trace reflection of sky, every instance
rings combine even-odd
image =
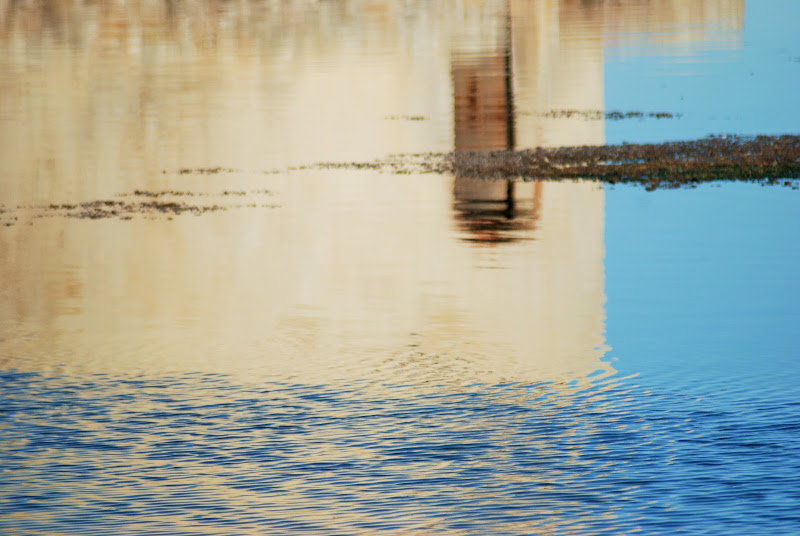
[[[800,264],[795,233],[800,227],[800,193],[787,188],[728,183],[689,190],[647,192],[640,188],[620,187],[606,189],[606,250],[607,337],[616,361],[612,365],[623,374],[639,373],[642,384],[672,385],[676,390],[707,394],[731,390],[772,397],[793,396],[795,357],[800,354],[797,306],[800,301],[800,284],[795,270]],[[665,111],[682,114],[681,119],[606,121],[606,142],[655,142],[670,139],[692,139],[722,132],[745,135],[795,133],[800,130],[800,114],[796,94],[800,84],[800,42],[795,25],[800,18],[800,3],[789,0],[777,2],[747,2],[741,49],[709,46],[683,55],[673,53],[618,55],[607,53],[605,65],[606,110]]]
[[[792,369],[791,356],[800,355],[797,318],[800,289],[795,268],[800,265],[795,233],[800,227],[799,194],[786,188],[739,184],[693,190],[647,192],[636,188],[618,187],[606,191],[606,253],[607,335],[617,369],[624,373],[652,374],[687,387],[694,381],[760,382],[759,387],[790,391],[784,372]],[[607,55],[605,67],[606,110],[666,111],[683,114],[679,120],[606,121],[606,139],[610,143],[691,139],[719,133],[750,134],[797,133],[800,122],[796,93],[800,85],[800,45],[795,22],[800,19],[800,3],[788,1],[747,4],[742,49],[709,46],[690,55],[662,54]]]
[[[800,18],[800,3],[793,0],[778,0],[773,2],[747,2],[741,49],[714,46],[714,41],[708,43],[704,50],[692,50],[691,56],[649,49],[646,54],[616,55],[613,50],[607,51],[605,65],[605,110],[621,110],[662,111],[683,114],[678,120],[610,121],[606,123],[606,143],[635,142],[656,142],[666,140],[693,139],[713,134],[773,134],[796,133],[800,127],[800,109],[797,105],[797,93],[800,88],[800,40],[796,25]]]
[[[707,186],[692,190],[646,192],[641,188],[621,187],[606,192],[606,246],[607,338],[618,361],[613,365],[624,374],[638,372],[660,376],[662,381],[682,385],[724,378],[731,388],[742,381],[759,389],[790,393],[794,391],[795,363],[800,351],[797,306],[800,301],[800,284],[796,269],[800,264],[796,233],[800,226],[800,193],[783,187],[764,187],[736,182],[719,187]]]

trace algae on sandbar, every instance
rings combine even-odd
[[[676,187],[710,181],[729,180],[761,181],[770,184],[785,184],[784,180],[800,179],[800,136],[795,135],[749,137],[733,136],[718,136],[689,141],[668,142],[657,144],[633,144],[540,148],[512,151],[474,152],[455,152],[443,154],[397,155],[371,162],[331,163],[316,164],[316,168],[376,169],[396,173],[446,173],[461,177],[490,180],[505,179],[539,180],[586,179],[610,183],[629,182],[644,184],[649,188]]]

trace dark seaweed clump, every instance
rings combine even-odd
[[[319,163],[316,169],[351,169],[384,171],[398,174],[417,173],[431,173],[450,174],[459,177],[490,180],[505,179],[540,180],[591,180],[609,183],[641,183],[649,189],[693,186],[701,182],[741,180],[784,185],[796,188],[795,180],[800,178],[800,135],[754,137],[722,136],[690,141],[670,142],[658,144],[633,144],[540,148],[516,151],[472,152],[458,152],[443,154],[394,155],[385,159],[368,162]]]
[[[643,119],[647,118],[660,119],[673,119],[682,117],[681,114],[666,112],[623,111],[615,110],[610,111],[596,110],[586,110],[564,109],[562,110],[552,110],[542,113],[534,114],[518,112],[521,115],[535,115],[539,117],[554,119],[572,119],[574,118],[586,120],[609,120],[616,121],[628,119]]]
[[[489,179],[517,177],[524,179],[590,179],[599,180],[613,184],[619,182],[636,182],[645,184],[648,188],[675,187],[719,180],[756,180],[771,183],[783,183],[785,179],[800,179],[800,136],[786,135],[778,137],[764,136],[745,138],[732,136],[707,138],[693,141],[671,142],[659,144],[632,144],[551,148],[541,148],[519,151],[504,151],[485,153],[453,153],[446,156],[442,168],[458,176]]]
[[[162,218],[171,219],[176,216],[189,214],[198,215],[238,208],[278,208],[280,205],[255,202],[257,197],[274,195],[271,191],[265,189],[244,191],[228,190],[216,193],[171,190],[155,191],[137,189],[130,193],[117,194],[116,199],[95,200],[71,204],[67,203],[36,206],[18,206],[14,209],[0,205],[0,226],[14,226],[20,219],[54,217],[97,220],[102,219],[112,219],[130,220],[137,216],[148,218]],[[189,204],[177,198],[212,197],[219,203]],[[232,203],[229,198],[236,198],[237,202]]]
[[[224,173],[234,173],[242,171],[232,168],[214,167],[210,167],[208,168],[181,168],[177,170],[177,173],[181,175],[193,174],[204,175],[212,175]],[[162,170],[162,174],[166,174],[169,172],[166,170]]]
[[[188,213],[197,215],[225,209],[219,205],[204,206],[190,205],[182,202],[153,200],[149,201],[129,202],[117,200],[96,200],[75,205],[69,204],[58,205],[52,204],[47,207],[50,214],[73,218],[88,219],[98,219],[111,218],[130,219],[136,214],[165,215],[169,217]]]
[[[429,120],[429,117],[421,115],[390,115],[385,117],[386,120],[394,120],[415,121],[424,121]]]

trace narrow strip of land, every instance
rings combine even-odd
[[[471,152],[458,152],[443,154],[398,155],[372,162],[322,163],[312,167],[319,168],[375,169],[398,173],[446,173],[461,177],[490,180],[507,179],[538,180],[569,180],[586,179],[611,183],[640,183],[651,189],[689,185],[712,181],[745,180],[796,187],[795,180],[800,178],[800,136],[795,135],[749,137],[729,136],[711,137],[691,141],[669,142],[657,144],[632,144],[546,148],[539,148],[517,151]]]

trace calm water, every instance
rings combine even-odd
[[[728,1],[570,2],[524,0],[473,2],[102,2],[0,2],[0,532],[7,534],[630,534],[800,534],[800,368],[799,191],[732,182],[668,191],[573,182],[489,183],[448,176],[312,167],[317,162],[345,163],[413,153],[692,139],[714,134],[797,134],[800,42],[796,35],[797,3]]]

